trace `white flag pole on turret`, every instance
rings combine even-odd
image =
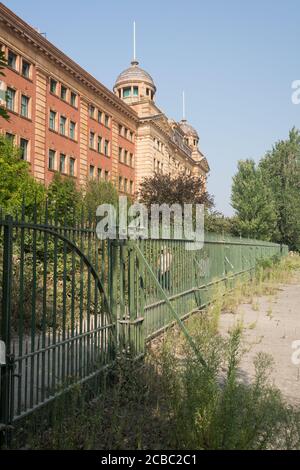
[[[133,25],[133,60],[136,61],[136,24],[134,20]]]

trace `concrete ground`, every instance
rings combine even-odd
[[[271,377],[275,384],[281,391],[287,402],[293,405],[300,405],[300,364],[293,364],[292,359],[293,352],[300,363],[300,283],[299,278],[291,284],[280,284],[275,295],[255,298],[253,304],[243,304],[238,307],[237,314],[225,312],[220,316],[220,333],[226,334],[229,328],[239,320],[243,320],[244,330],[243,345],[246,351],[242,358],[240,366],[241,377],[246,381],[250,381],[254,373],[253,359],[258,352],[262,351],[273,356],[274,364]],[[293,341],[299,341],[296,349],[292,348]]]

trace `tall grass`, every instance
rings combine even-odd
[[[73,395],[73,399],[58,401],[51,426],[43,435],[31,435],[27,447],[33,448],[72,449],[260,449],[300,449],[300,411],[286,404],[280,392],[271,382],[272,358],[260,352],[255,359],[255,377],[250,383],[242,375],[239,367],[241,358],[244,352],[242,344],[243,328],[238,323],[225,338],[218,334],[218,319],[223,309],[262,294],[273,293],[279,283],[292,282],[300,265],[300,256],[294,256],[258,268],[252,279],[236,285],[233,291],[226,293],[223,288],[216,289],[214,303],[207,310],[190,318],[187,325],[208,365],[208,369],[203,368],[177,328],[170,330],[149,349],[143,363],[137,364],[123,358],[116,364],[112,377],[97,399],[87,405],[81,397],[80,389]],[[68,418],[61,417],[67,406]]]

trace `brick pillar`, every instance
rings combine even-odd
[[[85,186],[87,179],[88,172],[87,163],[88,155],[87,157],[88,141],[88,103],[81,98],[80,101],[80,128],[79,130],[80,134],[79,138],[80,144],[80,156],[78,168],[78,173],[80,185]]]
[[[47,111],[47,77],[45,73],[40,69],[36,67],[36,98],[35,121],[35,139],[34,146],[35,144],[34,154],[33,169],[33,173],[36,179],[44,183],[45,181],[46,153],[46,133]]]
[[[112,132],[111,153],[111,160],[112,164],[111,175],[111,179],[112,183],[116,185],[117,188],[118,186],[118,151],[119,153],[118,147],[119,149],[118,142],[118,124],[113,119],[112,121]]]

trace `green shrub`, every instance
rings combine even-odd
[[[35,206],[40,207],[44,202],[46,192],[44,186],[36,181],[30,173],[30,168],[27,162],[20,159],[20,149],[14,146],[10,140],[0,134],[0,173],[1,177],[0,184],[0,207],[7,213],[14,214],[19,211],[24,203],[25,214],[32,216]]]

